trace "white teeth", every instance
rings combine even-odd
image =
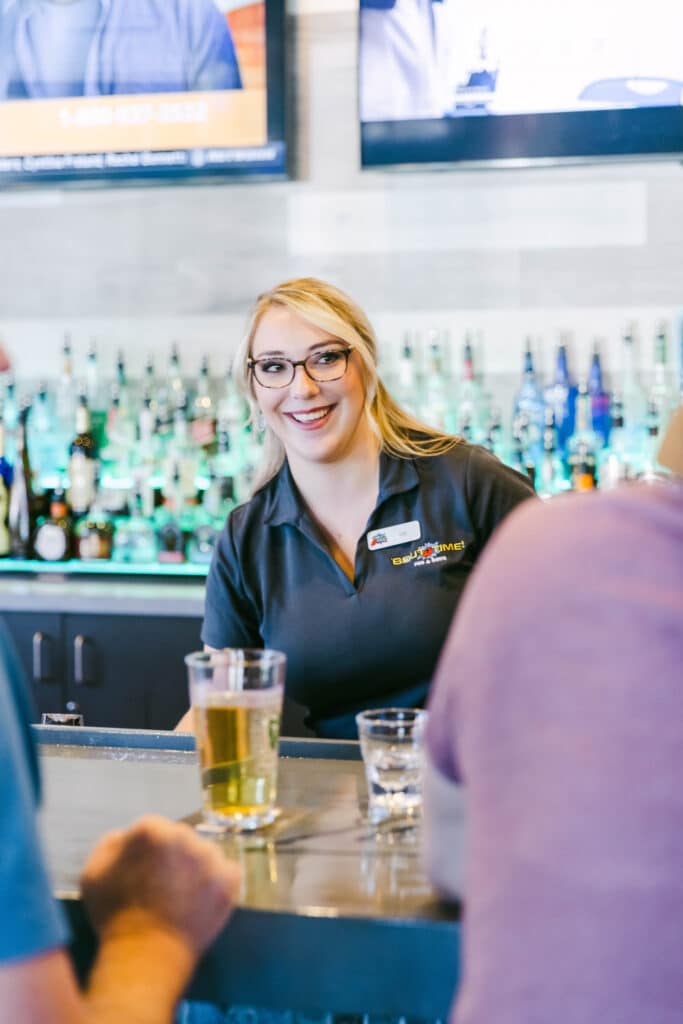
[[[329,407],[323,410],[314,411],[309,413],[291,414],[296,421],[299,422],[305,423],[320,419],[327,415]]]

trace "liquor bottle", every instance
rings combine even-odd
[[[119,349],[117,354],[116,369],[116,386],[118,391],[120,416],[123,421],[130,422],[132,418],[132,401],[131,390],[125,363],[125,356],[123,350]]]
[[[98,448],[100,477],[99,496],[101,507],[108,515],[119,516],[125,512],[128,504],[128,496],[132,483],[132,475],[131,460],[138,449],[135,443],[134,426],[130,418],[124,418],[121,411],[118,384],[114,382],[111,387],[111,398],[107,415],[104,447]]]
[[[177,343],[173,342],[169,359],[167,376],[170,389],[170,404],[172,412],[182,402],[186,401],[186,394],[181,369],[180,358]]]
[[[196,564],[210,564],[215,545],[231,508],[234,504],[233,497],[232,481],[221,481],[210,471],[208,486],[204,492],[202,504],[195,512],[193,524],[187,545],[187,560]]]
[[[461,369],[461,374],[456,405],[456,433],[475,443],[482,441],[485,435],[483,397],[478,383],[475,376],[473,348],[471,338],[467,335],[464,342]]]
[[[418,416],[420,409],[419,397],[420,393],[420,383],[415,361],[414,347],[410,331],[405,333],[398,368],[397,396],[400,403],[411,415]]]
[[[594,489],[597,482],[597,455],[599,448],[599,440],[592,427],[591,397],[588,391],[586,379],[582,379],[579,383],[576,400],[575,429],[567,443],[567,461],[572,489],[576,491],[584,491]]]
[[[6,381],[3,402],[3,420],[5,436],[4,440],[6,457],[12,466],[16,460],[16,434],[19,417],[19,409],[16,391],[16,383],[12,375],[8,374]]]
[[[76,411],[76,432],[69,449],[69,501],[74,517],[84,516],[89,510],[95,498],[96,493],[97,463],[97,452],[94,438],[90,430],[90,419],[86,396],[81,394]]]
[[[620,389],[623,408],[624,424],[624,429],[629,438],[629,447],[634,450],[640,448],[642,444],[644,419],[646,407],[646,399],[637,374],[636,363],[637,334],[635,324],[630,324],[622,336],[622,360]]]
[[[74,530],[74,546],[76,556],[83,560],[103,561],[111,559],[113,546],[114,528],[110,517],[105,513],[96,496],[87,512],[79,519]]]
[[[206,449],[212,448],[216,440],[216,417],[214,405],[211,393],[211,384],[208,357],[204,356],[201,364],[192,411],[191,436],[194,443]]]
[[[651,482],[660,478],[662,471],[657,458],[659,448],[661,441],[661,408],[655,401],[649,400],[647,405],[645,427],[646,438],[641,457],[639,468],[639,478],[647,482]]]
[[[610,398],[608,392],[604,389],[599,344],[596,340],[594,344],[588,380],[588,390],[591,397],[591,410],[593,422],[593,428],[600,438],[603,447],[609,443],[611,425]]]
[[[453,402],[453,387],[448,374],[445,361],[445,354],[438,331],[432,329],[428,336],[427,364],[424,379],[424,391],[421,418],[435,429],[447,433],[453,433],[455,428]]]
[[[143,373],[142,389],[144,394],[149,394],[152,408],[154,412],[154,397],[156,388],[155,369],[153,357],[151,353],[146,357]]]
[[[574,429],[576,386],[571,380],[568,367],[567,344],[563,341],[558,345],[553,382],[545,388],[544,396],[546,404],[552,408],[558,445],[561,452],[565,453],[568,440]]]
[[[177,404],[173,417],[173,433],[167,444],[165,467],[164,495],[172,498],[176,472],[179,476],[180,486],[183,500],[195,498],[200,457],[197,449],[190,440],[187,416],[187,400],[184,393],[177,397]]]
[[[508,458],[509,464],[519,472],[528,477],[531,483],[535,486],[536,468],[537,463],[532,456],[529,447],[529,440],[530,434],[528,414],[524,410],[520,410],[514,417],[512,427],[510,452]]]
[[[33,505],[32,474],[27,443],[27,424],[30,407],[25,405],[20,411],[17,432],[17,453],[9,499],[8,522],[10,538],[10,552],[13,557],[23,559],[29,558],[31,551],[31,539],[33,523]]]
[[[49,511],[49,516],[38,520],[33,541],[33,547],[36,558],[51,562],[67,560],[71,555],[72,537],[72,526],[68,513],[68,507],[64,490],[60,487],[53,490]]]
[[[87,354],[86,369],[85,392],[90,413],[91,430],[99,450],[104,444],[107,413],[105,390],[100,376],[96,342],[92,338]]]
[[[73,375],[72,350],[70,334],[66,333],[64,337],[62,349],[62,365],[56,392],[55,412],[57,421],[57,427],[66,449],[74,420],[76,401],[76,390]]]
[[[611,490],[625,480],[631,479],[634,475],[627,452],[626,436],[624,428],[624,417],[621,393],[617,391],[612,395],[611,408],[610,444],[600,454],[598,474],[599,486],[601,490]]]
[[[228,448],[231,452],[236,465],[236,473],[245,460],[245,431],[249,416],[249,410],[242,396],[239,392],[230,368],[227,373],[225,379],[223,393],[217,404],[217,442],[219,442],[218,434],[228,434]]]
[[[668,343],[667,326],[666,322],[661,322],[656,333],[654,344],[654,370],[652,383],[648,395],[648,415],[657,419],[659,433],[664,434],[670,418],[678,402],[673,378],[668,365]]]
[[[10,534],[8,524],[8,519],[10,495],[13,473],[12,467],[5,457],[4,446],[4,424],[0,418],[0,557],[6,557],[10,552]]]
[[[155,430],[155,418],[152,406],[153,401],[152,394],[146,391],[138,415],[138,431],[132,464],[132,474],[137,483],[137,487],[141,496],[143,512],[146,517],[152,518],[154,506],[154,479],[158,470],[158,445]]]
[[[543,436],[543,454],[538,472],[536,476],[536,490],[542,498],[549,498],[568,490],[570,486],[560,454],[553,410],[549,405],[545,413],[545,424]]]
[[[67,461],[66,446],[62,446],[60,436],[55,430],[55,423],[46,382],[41,382],[35,395],[28,425],[28,443],[36,480],[39,486],[48,489],[55,488],[66,471]]]
[[[138,487],[134,491],[129,518],[120,522],[117,526],[114,537],[113,556],[113,561],[135,564],[149,564],[157,561],[157,540],[154,528],[144,512],[144,500],[142,490]]]
[[[545,422],[545,400],[541,389],[537,381],[530,341],[528,338],[525,349],[522,380],[514,401],[513,418],[513,425],[523,413],[525,429],[524,447],[526,463],[530,461],[534,466],[539,464],[542,453],[542,441]]]
[[[505,440],[502,422],[502,412],[500,407],[493,405],[489,413],[484,436],[481,444],[485,447],[502,461],[506,461],[507,452],[505,446]]]
[[[184,500],[180,469],[176,466],[173,472],[170,488],[165,498],[164,505],[157,514],[158,561],[162,563],[181,563],[185,561],[185,534],[180,522],[181,515],[184,504]]]

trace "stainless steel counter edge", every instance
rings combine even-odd
[[[0,579],[0,612],[46,612],[121,615],[203,617],[205,584],[185,583],[68,579],[41,579]]]

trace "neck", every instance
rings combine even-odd
[[[326,463],[315,463],[289,455],[288,461],[292,476],[301,495],[315,517],[329,509],[338,509],[341,515],[349,505],[366,505],[370,499],[374,505],[379,487],[379,443],[373,433],[369,432],[366,437],[341,459]]]

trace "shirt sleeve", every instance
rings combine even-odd
[[[243,577],[241,560],[234,537],[234,522],[232,514],[228,520],[217,545],[207,579],[204,620],[200,637],[205,645],[219,649],[226,647],[263,647],[256,611],[252,602],[247,596]]]
[[[518,505],[529,498],[535,497],[535,491],[530,481],[520,473],[502,463],[496,456],[479,446],[471,446],[466,473],[466,498],[471,520],[475,529],[479,550],[483,548],[500,522]]]
[[[190,40],[189,48],[190,86],[192,90],[207,91],[242,88],[242,82],[236,53],[231,32],[225,16],[217,8],[212,0],[190,0],[186,7]]]
[[[451,783],[461,783],[463,779],[457,756],[455,731],[457,694],[456,687],[459,676],[452,663],[449,650],[453,629],[452,627],[438,665],[428,704],[429,713],[426,731],[426,743],[431,761],[436,771]]]
[[[40,848],[36,820],[38,793],[37,777],[31,769],[35,761],[28,719],[24,712],[26,701],[22,689],[25,684],[19,672],[17,663],[7,649],[5,636],[0,634],[0,763],[0,928],[0,964],[32,956],[63,945],[69,940],[66,924],[54,899]]]

